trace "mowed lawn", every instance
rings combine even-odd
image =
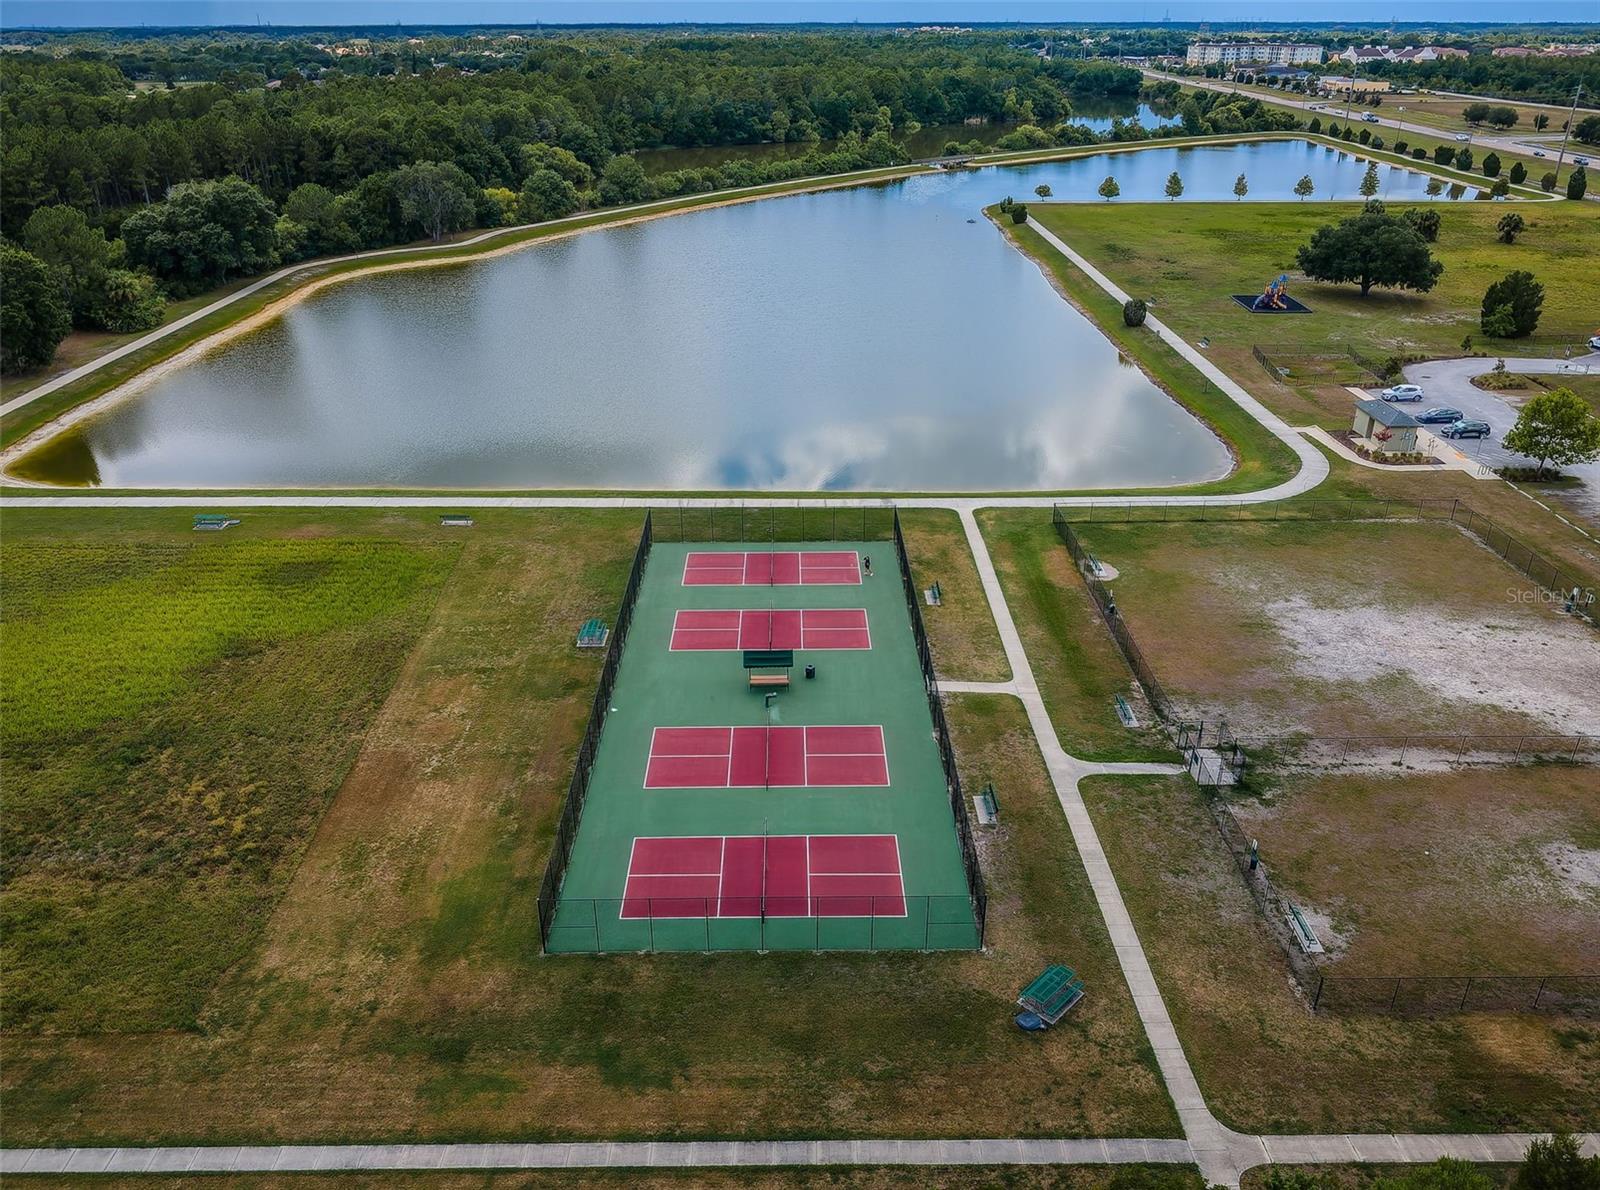
[[[1600,1114],[1600,1025],[1590,1021],[1539,1014],[1489,1013],[1416,1017],[1312,1015],[1295,993],[1284,954],[1267,930],[1205,803],[1205,794],[1187,778],[1093,778],[1082,783],[1084,796],[1208,1104],[1226,1123],[1247,1131],[1392,1131],[1585,1129]],[[1469,790],[1456,791],[1455,814],[1468,818],[1480,812]],[[1321,824],[1306,819],[1299,829],[1320,833]],[[1420,894],[1423,900],[1443,895],[1437,886]],[[1451,878],[1464,888],[1471,876],[1460,872]]]
[[[640,528],[633,512],[482,512],[474,529],[444,530],[425,512],[249,511],[241,527],[195,542],[183,513],[7,511],[8,546],[224,551],[375,550],[436,561],[396,611],[392,646],[374,616],[266,650],[195,654],[144,711],[166,727],[146,765],[147,796],[107,798],[90,818],[38,816],[5,895],[31,880],[64,905],[86,860],[138,842],[177,809],[225,794],[179,865],[152,861],[125,879],[164,879],[158,930],[137,939],[149,956],[144,1015],[116,1015],[73,982],[97,960],[81,932],[8,937],[31,982],[96,1012],[9,1014],[0,1067],[8,1144],[185,1141],[745,1136],[1175,1135],[1178,1127],[1021,708],[1006,698],[954,698],[950,713],[964,779],[998,784],[1005,821],[979,838],[991,892],[989,953],[548,957],[539,954],[536,894],[601,660],[572,646],[578,624],[614,614]],[[192,912],[190,899],[235,892],[236,880],[212,876],[216,841],[258,837],[249,812],[276,779],[285,785],[272,883],[258,891],[245,929],[235,901]],[[1050,961],[1070,961],[1088,976],[1091,996],[1066,1027],[1032,1038],[1011,1025],[1016,990]],[[36,751],[29,781],[46,790],[82,785],[85,766],[121,763],[127,711],[81,729],[76,752]],[[381,661],[389,678],[353,715],[324,710],[323,670],[369,671]],[[942,624],[936,646],[988,673],[987,618],[971,608]],[[140,599],[82,612],[85,630],[138,651]],[[208,633],[246,618],[257,578],[194,610]],[[963,588],[948,519],[919,524],[913,539],[935,541],[933,577]],[[268,568],[289,606],[299,609],[322,570]],[[288,649],[297,660],[275,684],[264,660]],[[305,757],[326,754],[321,785],[304,781]],[[346,592],[324,615],[351,616],[366,609]],[[93,694],[68,671],[53,681],[75,698]],[[161,1015],[169,997],[181,997],[186,1011]]]
[[[1329,736],[1600,734],[1600,637],[1547,601],[1533,584],[1463,531],[1441,521],[1357,521],[1112,523],[1096,520],[1074,524],[1086,548],[1121,572],[1112,585],[1121,615],[1163,687],[1188,719],[1224,720],[1243,738],[1301,734]]]
[[[1380,362],[1391,355],[1456,356],[1469,334],[1476,350],[1492,355],[1562,356],[1564,349],[1578,350],[1596,327],[1594,259],[1600,259],[1600,211],[1591,203],[1557,202],[1508,204],[1480,202],[1428,204],[1441,214],[1441,231],[1433,253],[1446,267],[1438,284],[1427,294],[1375,288],[1363,299],[1357,286],[1306,281],[1297,269],[1296,252],[1319,227],[1359,212],[1356,203],[1029,204],[1030,215],[1089,259],[1132,295],[1154,300],[1151,313],[1189,341],[1209,340],[1208,355],[1255,391],[1267,377],[1250,352],[1257,344],[1275,359],[1353,351]],[[1512,270],[1530,270],[1546,289],[1542,320],[1533,339],[1486,340],[1478,325],[1485,288]],[[1281,272],[1290,274],[1290,293],[1313,309],[1310,315],[1253,315],[1231,301],[1231,294],[1257,293]],[[1499,244],[1494,225],[1511,208],[1529,224],[1514,245]]]
[[[1541,975],[1546,973],[1600,976],[1600,784],[1592,767],[1540,765],[1445,772],[1305,776],[1286,779],[1268,801],[1239,801],[1232,808],[1246,835],[1260,839],[1261,853],[1275,886],[1315,916],[1329,959],[1330,975]]]

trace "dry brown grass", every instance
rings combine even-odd
[[[1195,786],[1185,778],[1093,778],[1082,788],[1192,1066],[1212,1109],[1230,1125],[1250,1132],[1335,1131],[1526,1130],[1589,1128],[1600,1111],[1600,1029],[1589,1023],[1535,1015],[1479,1014],[1434,1018],[1312,1016],[1293,992],[1285,958],[1267,931]]]
[[[1600,974],[1600,785],[1593,768],[1542,766],[1441,773],[1296,779],[1283,783],[1270,806],[1252,802],[1235,807],[1246,834],[1260,838],[1262,855],[1275,884],[1302,906],[1331,920],[1331,934],[1323,939],[1337,959],[1329,974]]]

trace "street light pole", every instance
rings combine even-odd
[[[1578,105],[1582,90],[1581,81],[1576,88],[1572,105],[1564,132],[1562,145],[1558,158],[1556,173],[1558,181],[1572,131],[1576,109]]]

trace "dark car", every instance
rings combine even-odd
[[[1415,415],[1416,420],[1425,424],[1450,424],[1462,419],[1464,415],[1459,410],[1448,407],[1433,407]]]
[[[1461,419],[1454,422],[1442,431],[1443,436],[1454,439],[1471,438],[1484,438],[1489,436],[1492,431],[1488,423],[1480,420]]]

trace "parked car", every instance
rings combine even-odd
[[[1459,142],[1466,142],[1471,139],[1470,134],[1466,133],[1457,133],[1454,139]]]
[[[1487,438],[1491,433],[1491,427],[1485,421],[1469,419],[1462,419],[1454,422],[1442,431],[1443,436],[1454,439],[1473,438]]]
[[[1399,384],[1385,389],[1379,394],[1382,400],[1392,402],[1420,402],[1423,398],[1423,389],[1415,384]]]
[[[1600,334],[1591,337],[1587,342],[1587,346],[1591,349],[1596,351],[1600,351]]]
[[[1462,419],[1464,415],[1460,410],[1448,407],[1434,407],[1415,414],[1416,420],[1424,424],[1450,424]]]

